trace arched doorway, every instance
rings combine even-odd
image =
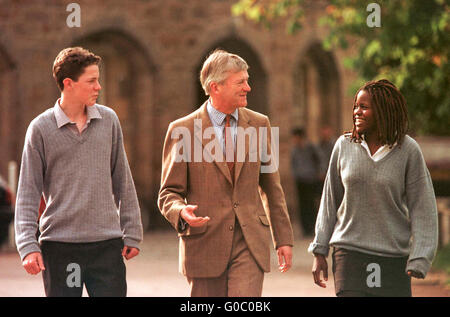
[[[294,80],[295,86],[293,100],[294,107],[292,118],[292,126],[297,127],[303,127],[311,141],[317,142],[319,137],[320,130],[324,127],[329,127],[338,135],[342,133],[341,128],[341,101],[340,78],[336,65],[333,54],[324,50],[319,42],[311,45],[304,55],[303,55],[294,72]]]
[[[126,151],[142,210],[144,225],[148,224],[149,210],[153,210],[154,198],[157,194],[158,186],[155,182],[154,171],[155,158],[152,149],[153,143],[153,130],[158,128],[153,117],[153,111],[156,91],[155,86],[156,68],[143,47],[130,36],[120,31],[112,30],[108,30],[92,34],[74,42],[73,46],[81,46],[88,49],[103,58],[100,67],[100,83],[102,87],[98,102],[112,108],[117,114],[121,123]]]
[[[201,105],[209,98],[205,94],[203,89],[200,83],[199,76],[203,63],[208,55],[216,49],[223,49],[231,53],[237,54],[245,60],[249,66],[248,72],[250,77],[249,82],[252,90],[248,95],[248,108],[264,114],[268,114],[267,92],[266,73],[258,56],[248,44],[242,40],[234,36],[230,36],[217,42],[205,51],[196,68],[195,79],[197,87],[197,102],[196,107]]]

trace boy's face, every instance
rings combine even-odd
[[[98,98],[101,87],[99,83],[99,69],[97,65],[90,65],[85,68],[84,72],[79,76],[78,81],[72,81],[72,91],[74,99],[75,99],[86,106],[93,106]]]

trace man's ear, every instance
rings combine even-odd
[[[215,82],[211,82],[210,85],[210,92],[215,93],[219,92],[218,91],[218,87],[219,85]]]
[[[64,90],[68,89],[66,88],[71,89],[73,86],[73,80],[69,78],[65,78],[62,83],[63,83],[64,87]]]

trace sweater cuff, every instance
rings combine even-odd
[[[124,238],[123,241],[125,246],[131,247],[135,248],[140,249],[139,246],[139,241],[129,238]]]
[[[406,268],[406,272],[410,270],[413,271],[420,272],[423,276],[425,278],[428,272],[431,267],[431,264],[427,259],[423,258],[415,258],[417,259],[408,260],[407,266]]]
[[[312,242],[314,243],[311,243],[308,249],[308,252],[314,254],[320,254],[326,256],[324,257],[328,257],[329,251],[329,247],[316,243]]]
[[[39,246],[37,242],[27,245],[27,246],[22,248],[19,252],[20,257],[22,261],[23,261],[26,256],[31,253],[37,252],[41,253],[40,247]]]

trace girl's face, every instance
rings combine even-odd
[[[353,108],[353,120],[356,130],[359,135],[365,135],[366,137],[373,134],[376,130],[376,124],[374,112],[370,96],[365,90],[362,90],[358,93],[355,104]]]

